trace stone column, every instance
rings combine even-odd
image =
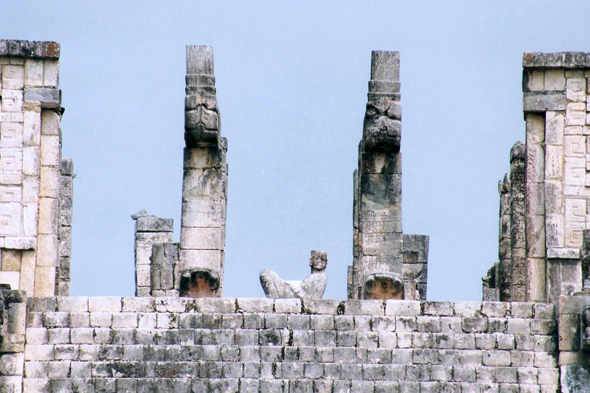
[[[53,296],[56,292],[56,275],[59,259],[58,201],[60,189],[61,136],[59,127],[62,113],[58,71],[59,45],[54,42],[37,42],[0,40],[0,87],[1,91],[0,110],[0,246],[2,257],[2,267],[0,271],[0,283],[10,284],[12,288],[26,290],[29,296]]]
[[[144,209],[131,217],[135,220],[135,256],[136,278],[136,287],[135,296],[150,296],[152,288],[152,249],[154,244],[169,243],[173,242],[173,220],[160,218],[153,215],[149,215]]]
[[[511,282],[512,286],[511,295],[511,301],[525,301],[526,297],[526,248],[525,225],[525,147],[522,142],[518,142],[511,148],[510,159],[511,167],[510,173],[511,195],[510,207],[511,215]]]
[[[498,186],[500,197],[500,212],[499,235],[499,260],[500,260],[496,282],[499,287],[499,301],[511,301],[511,216],[510,202],[511,196],[510,183],[507,173],[502,181],[500,181]]]
[[[378,287],[383,287],[387,293],[375,294],[380,298],[403,297],[402,267],[403,263],[403,243],[401,205],[401,155],[400,151],[401,133],[401,114],[399,74],[399,52],[390,52],[374,51],[372,54],[371,77],[362,139],[359,146],[359,167],[354,176],[355,189],[354,214],[354,258],[351,281],[353,287],[348,291],[355,299],[364,298]],[[373,288],[366,288],[365,282],[370,282]]]
[[[223,293],[223,279],[225,252],[225,236],[228,176],[226,158],[227,140],[220,137],[220,117],[216,97],[213,56],[213,49],[208,46],[187,46],[187,64],[185,114],[185,136],[184,165],[180,251],[180,274],[187,281],[182,284],[187,287],[185,291],[181,291],[181,295],[203,297],[221,297]]]
[[[71,159],[62,159],[60,168],[61,176],[61,184],[59,196],[59,262],[57,276],[56,291],[56,295],[61,296],[70,296],[70,273],[71,257],[72,237],[73,203],[73,163]]]

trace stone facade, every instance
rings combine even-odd
[[[582,273],[582,259],[579,252],[583,246],[584,230],[590,229],[588,197],[590,197],[590,157],[586,139],[590,132],[590,117],[586,113],[590,100],[588,79],[590,75],[590,55],[583,53],[526,53],[523,58],[523,106],[526,129],[525,143],[518,142],[511,150],[510,161],[510,172],[500,184],[500,203],[499,274],[494,285],[499,289],[498,301],[524,301],[555,302],[562,295],[574,295],[582,290],[587,272]]]
[[[59,44],[52,42],[0,41],[0,89],[1,95],[0,124],[0,252],[2,256],[0,282],[25,291],[31,296],[69,295],[72,203],[72,161],[61,159],[61,136],[60,123],[62,112],[59,85]]]
[[[586,140],[590,123],[586,113],[590,100],[590,55],[575,53],[525,54],[523,79],[526,140],[513,146],[510,156],[510,171],[499,184],[500,202],[499,258],[483,281],[483,302],[426,302],[429,236],[403,234],[401,208],[401,114],[398,52],[373,52],[363,138],[359,146],[359,166],[354,175],[354,250],[348,278],[348,300],[222,298],[223,288],[227,191],[227,141],[220,136],[220,116],[216,98],[212,47],[187,46],[184,171],[180,243],[173,242],[173,221],[142,211],[132,216],[135,221],[136,297],[69,297],[74,170],[72,160],[61,159],[61,93],[58,88],[59,45],[52,42],[0,41],[0,391],[5,392],[315,392],[585,392],[590,384],[590,231],[586,172],[590,166]]]

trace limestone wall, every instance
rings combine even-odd
[[[554,306],[547,304],[486,302],[350,301],[344,302],[328,300],[302,302],[297,299],[276,300],[260,299],[117,298],[52,297],[29,299],[24,358],[24,392],[72,391],[87,392],[91,391],[260,392],[462,392],[553,392],[558,391],[557,342]]]

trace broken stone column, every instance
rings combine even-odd
[[[427,256],[428,237],[416,242],[421,250],[404,250],[404,240],[402,231],[401,156],[400,150],[401,136],[401,115],[399,69],[399,52],[374,51],[372,55],[371,76],[363,130],[363,137],[359,145],[359,166],[354,175],[353,225],[354,229],[353,250],[353,264],[349,271],[349,281],[348,296],[353,299],[388,299],[392,298],[409,299],[420,298],[420,291],[425,295],[426,274],[425,263]],[[414,251],[423,256],[420,261],[408,261],[408,265],[404,270],[404,251]]]
[[[185,112],[185,136],[182,214],[179,265],[181,280],[181,296],[204,297],[221,297],[223,292],[223,279],[225,252],[225,236],[228,176],[226,158],[227,140],[220,137],[220,116],[217,104],[214,72],[213,49],[208,46],[187,46],[187,66]]]
[[[525,285],[526,267],[526,248],[525,225],[525,147],[522,142],[518,142],[511,148],[510,158],[511,168],[510,173],[511,195],[510,209],[511,213],[511,281],[512,285],[511,298],[512,301],[525,301],[526,297]]]
[[[24,353],[26,329],[27,311],[27,297],[25,292],[20,290],[11,290],[9,285],[1,284],[0,289],[0,337],[3,337],[0,341],[0,391],[5,392],[21,392],[22,388],[24,372]]]
[[[60,124],[62,113],[59,85],[59,64],[60,46],[54,42],[39,42],[0,40],[0,204],[0,251],[2,255],[2,266],[0,270],[0,283],[10,284],[13,289],[26,290],[29,296],[53,296],[59,292],[58,275],[60,263],[59,203],[60,195],[61,135]]]
[[[159,218],[153,215],[149,215],[144,209],[138,213],[131,216],[135,222],[135,255],[136,287],[135,296],[150,296],[152,289],[152,248],[154,244],[172,243],[173,239],[173,220],[169,219]]]

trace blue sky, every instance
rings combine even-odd
[[[308,275],[310,249],[327,249],[329,284],[324,298],[346,298],[346,267],[352,263],[352,173],[356,166],[370,71],[371,49],[401,51],[403,188],[403,233],[430,234],[429,300],[481,300],[481,278],[497,257],[498,219],[497,182],[508,169],[509,148],[524,137],[521,90],[522,52],[590,51],[586,30],[589,5],[586,1],[510,1],[482,2],[452,1],[308,1],[286,2],[257,1],[125,2],[21,2],[4,0],[0,17],[0,37],[8,39],[53,40],[61,44],[60,82],[66,111],[62,123],[64,157],[75,159],[72,295],[132,295],[134,290],[133,225],[130,215],[141,210],[175,220],[175,239],[179,240],[182,176],[185,44],[205,44],[214,46],[218,99],[222,117],[222,135],[228,138],[229,187],[225,295],[233,297],[263,297],[258,278],[261,269],[270,267],[287,279],[302,279]]]

